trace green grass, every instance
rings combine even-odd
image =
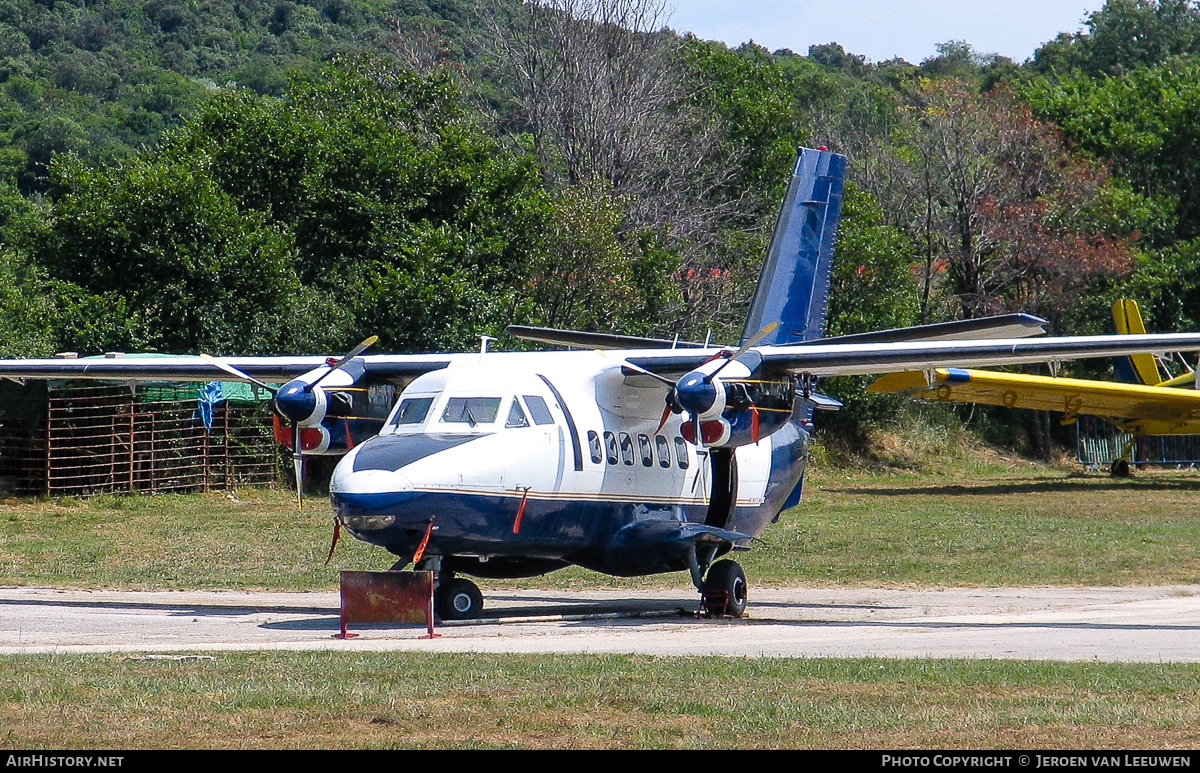
[[[671,658],[618,656],[431,655],[391,653],[231,653],[203,660],[159,660],[120,656],[9,656],[0,685],[0,734],[6,748],[862,748],[1089,749],[1112,748],[1193,749],[1200,741],[1200,668],[1192,666],[1037,663],[1033,662]]]

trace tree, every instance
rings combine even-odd
[[[685,246],[704,243],[730,202],[714,194],[728,180],[729,164],[716,150],[720,128],[693,109],[682,74],[674,62],[680,39],[663,28],[665,17],[661,0],[563,0],[553,3],[533,2],[494,11],[489,19],[491,53],[501,67],[496,77],[513,96],[517,114],[512,129],[530,134],[545,178],[551,187],[581,185],[597,177],[628,205],[627,227],[634,231],[650,229]]]
[[[51,165],[55,213],[50,227],[35,244],[35,255],[54,280],[108,300],[106,308],[125,306],[125,318],[111,322],[120,328],[132,317],[136,325],[119,348],[167,351],[270,352],[286,348],[288,313],[297,288],[291,235],[268,224],[262,213],[243,210],[206,175],[205,160],[181,164],[158,158],[134,159],[107,171],[94,170],[77,160],[62,156]],[[86,350],[96,342],[66,339],[63,344]],[[71,296],[64,286],[58,292]]]
[[[1121,77],[1141,67],[1152,67],[1177,56],[1200,54],[1200,6],[1193,0],[1107,0],[1103,8],[1090,14],[1086,22],[1087,31],[1070,34],[1062,34],[1036,51],[1032,65],[1035,71],[1063,76],[1076,69],[1089,77],[1106,76]]]
[[[1090,210],[1100,198],[1108,178],[1103,169],[1069,153],[1056,129],[1033,118],[1031,112],[1003,89],[980,95],[960,80],[923,81],[910,94],[901,153],[909,168],[908,190],[896,211],[906,212],[907,227],[922,250],[922,321],[931,319],[940,288],[952,295],[964,317],[982,316],[1013,308],[1045,314],[1056,320],[1070,318],[1079,286],[1092,276],[1126,272],[1130,266],[1132,235],[1106,233],[1089,219]]]
[[[480,333],[496,334],[506,324],[529,314],[528,298],[513,292],[529,275],[530,263],[539,252],[550,214],[533,157],[521,147],[504,147],[486,135],[469,115],[449,73],[437,70],[418,74],[383,60],[359,57],[292,84],[283,100],[242,91],[220,94],[164,145],[164,154],[182,163],[193,157],[208,158],[211,178],[244,209],[264,213],[269,223],[293,236],[297,275],[320,309],[302,319],[312,345],[334,350],[370,331],[381,336],[381,345],[401,351],[470,347]],[[332,322],[325,336],[320,329],[322,318]]]
[[[1128,180],[1132,189],[1159,211],[1148,220],[1153,230],[1143,232],[1150,246],[1163,246],[1177,240],[1189,240],[1200,235],[1200,129],[1195,118],[1200,108],[1200,59],[1175,59],[1152,67],[1140,67],[1121,78],[1091,78],[1079,75],[1063,78],[1056,83],[1045,81],[1028,89],[1029,99],[1040,115],[1059,124],[1065,137],[1090,153],[1112,162],[1115,173]]]

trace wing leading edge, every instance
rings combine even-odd
[[[902,371],[925,371],[947,366],[986,366],[1033,363],[1116,356],[1147,351],[1200,351],[1200,333],[1133,336],[1090,336],[1031,339],[942,340],[913,342],[848,344],[819,343],[801,346],[769,346],[756,349],[764,363],[776,370],[814,376],[873,375]],[[685,373],[699,366],[718,350],[709,349],[684,352],[639,352],[626,358],[632,364],[660,374]]]
[[[196,356],[133,356],[69,359],[63,358],[0,360],[0,378],[19,379],[82,379],[126,381],[195,381],[228,380],[227,373],[203,358]],[[236,357],[220,358],[221,362],[234,367],[262,381],[287,381],[326,364],[329,358],[321,356],[281,356],[277,357]],[[452,361],[448,355],[372,355],[359,358],[366,372],[380,379],[404,379],[446,367]]]

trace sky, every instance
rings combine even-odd
[[[767,0],[665,0],[670,17],[667,25],[679,33],[690,32],[705,40],[720,40],[733,47],[751,40],[773,51],[784,47],[805,55],[810,45],[838,42],[847,52],[866,56],[872,63],[899,57],[915,65],[936,54],[936,44],[949,41],[966,41],[977,54],[1000,54],[1020,63],[1029,58],[1037,48],[1061,32],[1073,33],[1083,29],[1087,15],[1103,7],[1104,0]]]

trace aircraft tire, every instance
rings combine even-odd
[[[707,598],[719,598],[723,596],[725,600],[724,615],[741,618],[744,614],[747,604],[747,584],[745,574],[742,568],[736,561],[724,560],[715,563],[710,568],[704,581],[703,595]]]
[[[1110,470],[1110,476],[1114,478],[1126,478],[1131,477],[1131,469],[1128,460],[1122,459],[1112,463]]]
[[[456,578],[439,586],[435,595],[435,604],[437,616],[444,620],[465,620],[479,618],[483,608],[483,596],[478,587],[472,582],[466,579]]]

